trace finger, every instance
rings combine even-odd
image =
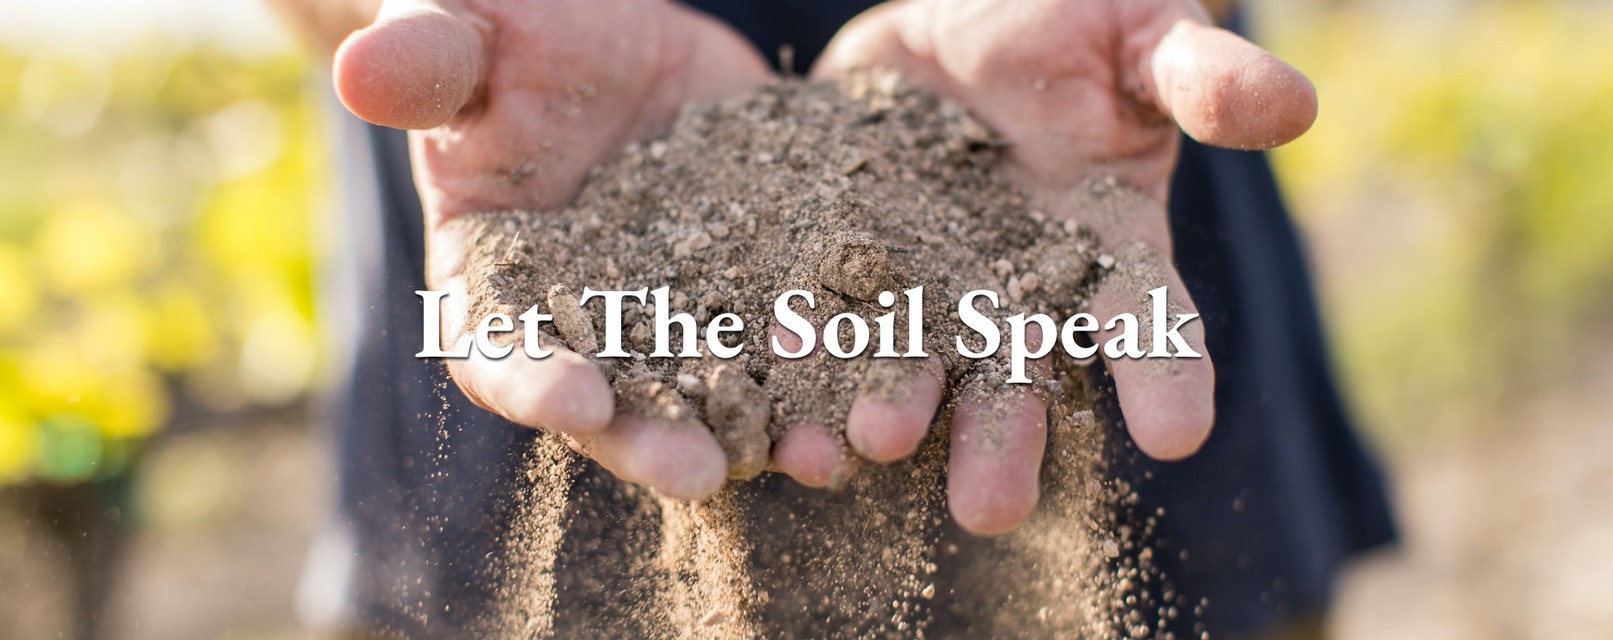
[[[811,73],[812,77],[822,79],[873,63],[902,65],[911,61],[912,56],[905,53],[896,32],[900,15],[915,3],[886,2],[876,4],[845,23],[831,39],[814,64]],[[910,77],[924,77],[917,74],[920,69],[903,67],[894,69]]]
[[[402,129],[429,129],[447,122],[471,100],[480,82],[484,66],[482,37],[470,23],[444,9],[440,3],[430,0],[386,0],[375,23],[350,35],[338,49],[333,68],[335,89],[343,104],[358,117],[375,124]]]
[[[470,358],[449,361],[450,373],[458,385],[476,404],[513,422],[529,427],[550,429],[575,436],[582,436],[600,433],[610,424],[614,414],[614,397],[608,382],[595,365],[582,356],[553,344],[544,344],[555,350],[554,354],[542,360],[532,359],[519,352],[498,360],[488,359],[473,348]]]
[[[773,468],[787,475],[806,487],[840,489],[855,470],[856,461],[839,437],[822,424],[805,422],[789,424],[780,438],[774,445],[771,457]],[[823,363],[823,345],[819,340],[802,360],[779,359],[769,381],[778,381],[797,372],[814,358]],[[779,353],[794,353],[801,350],[804,341],[799,336],[775,323],[769,326],[770,343],[775,342]]]
[[[514,353],[500,359],[487,358],[474,348],[469,358],[448,361],[454,381],[478,405],[521,425],[552,430],[571,436],[576,449],[626,481],[648,486],[674,499],[697,500],[713,495],[727,478],[727,457],[709,429],[689,417],[669,422],[615,412],[615,394],[603,374],[592,361],[539,334],[541,346],[552,354],[540,360],[519,353],[525,346],[517,343]],[[455,275],[444,283],[449,295],[443,306],[442,324],[446,342],[453,342],[462,331],[448,328],[465,326],[464,277]]]
[[[468,358],[447,360],[448,369],[454,381],[474,403],[515,423],[530,427],[550,429],[577,437],[602,432],[613,419],[615,398],[608,382],[595,364],[555,341],[541,339],[541,347],[554,351],[548,358],[534,359],[526,356],[521,341],[517,340],[510,355],[499,359],[490,359],[473,347]],[[463,272],[464,252],[445,249],[432,251],[427,271],[440,269],[450,276],[429,278],[436,290],[448,292],[441,302],[439,325],[444,349],[449,350],[468,333],[469,297]],[[446,229],[431,236],[433,247],[452,246],[460,241],[456,234],[462,229]],[[451,240],[439,246],[435,240]]]
[[[953,417],[947,489],[949,509],[955,521],[964,529],[974,534],[987,536],[1007,533],[1024,521],[1034,509],[1039,499],[1039,472],[1046,441],[1046,408],[1041,399],[1028,392],[1013,392],[1009,395],[961,403]]]
[[[846,432],[849,443],[858,454],[875,462],[886,463],[905,458],[915,452],[926,434],[942,399],[944,373],[938,360],[924,359],[922,369],[900,367],[901,372],[892,389],[869,388],[869,382],[853,402],[847,417]],[[881,376],[873,368],[888,364],[884,361],[876,361],[870,368],[871,376]]]
[[[1318,108],[1315,88],[1302,73],[1269,53],[1229,31],[1204,24],[1201,13],[1195,10],[1157,18],[1162,24],[1156,31],[1162,34],[1150,54],[1143,57],[1139,67],[1153,101],[1161,111],[1172,117],[1187,134],[1205,144],[1238,149],[1265,149],[1285,144],[1306,132],[1314,122]]]
[[[775,468],[807,487],[840,489],[855,470],[855,461],[836,437],[822,425],[810,423],[798,423],[788,427],[784,434],[774,446],[773,461]]]
[[[682,102],[704,102],[716,100],[752,89],[768,82],[774,75],[763,58],[756,54],[751,44],[724,22],[677,2],[670,7],[689,21],[693,49],[688,55],[688,68],[702,70],[684,80]],[[733,55],[738,51],[744,51],[748,55]]]
[[[1124,355],[1126,323],[1116,323],[1112,329],[1097,332],[1098,344],[1114,380],[1125,422],[1138,448],[1156,460],[1179,460],[1197,452],[1209,435],[1214,419],[1214,369],[1204,342],[1203,319],[1193,319],[1181,325],[1178,333],[1187,347],[1202,357],[1147,358]],[[1180,314],[1197,314],[1197,310],[1163,252],[1146,243],[1134,240],[1115,251],[1113,269],[1105,276],[1092,300],[1094,313],[1104,323],[1127,313],[1133,318],[1130,350],[1135,356],[1155,352],[1155,335],[1175,327]],[[1164,286],[1167,305],[1156,307],[1149,292]],[[1163,336],[1164,353],[1177,353],[1167,336]],[[1154,327],[1164,322],[1159,333]]]
[[[727,465],[724,453],[709,429],[691,419],[668,424],[629,414],[619,414],[604,431],[592,436],[578,439],[578,450],[625,481],[648,486],[668,497],[683,500],[700,500],[715,494],[727,480]]]

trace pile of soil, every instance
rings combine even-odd
[[[1044,585],[1044,601],[1026,597],[974,615],[1015,616],[1018,622],[1099,637],[1117,634],[1112,551],[1137,544],[1106,531],[1117,489],[1102,481],[1103,433],[1089,411],[1077,364],[1062,362],[1058,378],[1030,388],[1007,388],[1007,348],[982,361],[959,357],[952,337],[973,335],[954,313],[957,299],[978,288],[997,291],[1004,308],[983,313],[998,320],[1022,312],[1064,317],[1083,310],[1094,283],[1115,265],[1088,228],[1040,213],[996,169],[1006,146],[962,108],[886,73],[863,72],[832,82],[784,81],[723,103],[688,108],[663,138],[629,147],[618,160],[597,169],[572,206],[556,213],[500,212],[468,217],[476,243],[468,268],[472,320],[496,312],[517,315],[534,305],[555,316],[554,331],[542,340],[586,354],[598,353],[605,330],[602,302],[578,309],[578,291],[671,288],[671,313],[690,312],[700,326],[727,312],[745,321],[743,354],[731,360],[654,358],[653,310],[628,302],[624,323],[629,358],[595,359],[617,389],[618,410],[653,417],[679,428],[712,428],[725,448],[735,483],[715,499],[690,506],[631,492],[660,510],[659,561],[638,563],[660,587],[641,615],[658,618],[656,634],[708,637],[755,637],[774,624],[799,634],[806,624],[832,635],[920,637],[952,591],[936,596],[937,564],[959,545],[946,542],[943,496],[946,422],[960,399],[999,403],[1007,393],[1041,392],[1053,405],[1043,507],[1026,531],[996,543],[992,565],[963,580],[980,580],[1012,568],[1018,585]],[[773,303],[784,291],[812,291],[818,308],[793,307],[816,324],[848,311],[870,320],[889,311],[878,294],[925,287],[925,350],[942,361],[950,392],[931,435],[913,461],[887,467],[866,466],[848,489],[811,507],[837,525],[814,528],[785,508],[762,474],[772,444],[788,425],[811,421],[842,432],[847,409],[859,391],[900,399],[907,378],[922,370],[919,359],[837,359],[820,350],[800,360],[779,360],[768,342]],[[574,455],[549,440],[534,456],[533,491],[522,498],[526,521],[510,547],[523,566],[507,572],[509,607],[500,625],[523,634],[553,634],[554,559],[564,534]],[[772,517],[806,536],[771,551],[746,526]],[[1109,179],[1087,190],[1094,210],[1115,208],[1132,194]],[[832,557],[836,550],[873,547],[883,560]],[[905,350],[905,307],[896,304],[897,350]]]
[[[493,311],[517,315],[534,304],[552,314],[564,345],[584,354],[598,353],[605,327],[602,300],[578,309],[577,291],[670,288],[672,312],[690,312],[701,327],[719,314],[735,313],[745,321],[745,351],[735,360],[646,358],[654,350],[652,309],[629,301],[624,325],[630,358],[597,360],[614,382],[623,411],[678,421],[688,416],[713,428],[727,447],[735,478],[748,479],[762,471],[768,447],[790,423],[842,425],[852,397],[861,389],[898,395],[918,361],[861,358],[846,362],[820,351],[800,362],[775,359],[768,341],[773,302],[787,290],[812,291],[818,308],[792,307],[818,326],[839,313],[854,312],[869,320],[886,312],[878,294],[924,286],[926,351],[942,358],[952,388],[989,392],[1002,382],[1007,349],[981,363],[957,355],[952,336],[976,336],[958,321],[954,304],[965,293],[979,289],[997,290],[1004,305],[998,317],[1033,311],[1061,317],[1081,310],[1101,257],[1092,234],[1080,225],[1031,210],[1022,194],[992,171],[1004,145],[961,107],[909,86],[892,74],[863,73],[837,84],[791,82],[685,114],[665,138],[629,148],[619,160],[597,170],[572,207],[555,214],[506,213],[474,217],[476,247],[469,265],[472,323]],[[904,305],[897,305],[898,346],[906,351]],[[681,347],[681,332],[674,329],[671,345]]]

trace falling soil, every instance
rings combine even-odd
[[[886,74],[866,71],[832,82],[783,81],[739,98],[686,110],[665,137],[629,147],[618,160],[597,169],[572,206],[553,213],[498,212],[464,219],[477,241],[468,267],[473,319],[497,312],[515,316],[534,306],[555,316],[540,342],[592,355],[604,347],[605,315],[601,300],[579,308],[579,291],[668,288],[665,314],[688,313],[700,328],[722,314],[736,314],[745,324],[725,344],[744,348],[738,357],[656,358],[655,307],[628,302],[622,321],[627,357],[595,359],[616,389],[618,410],[654,418],[672,428],[711,428],[726,452],[732,481],[717,497],[691,505],[605,480],[573,481],[585,463],[552,435],[540,439],[501,576],[505,601],[494,631],[505,637],[971,637],[1020,633],[1137,638],[1153,621],[1139,621],[1123,590],[1140,569],[1114,558],[1142,548],[1135,536],[1112,531],[1125,488],[1105,480],[1105,434],[1090,409],[1084,368],[1058,357],[1055,380],[1010,388],[1006,352],[978,361],[958,356],[954,335],[976,350],[982,342],[958,320],[954,305],[969,290],[997,291],[1003,308],[976,307],[995,320],[1033,311],[1061,318],[1083,310],[1090,290],[1116,264],[1088,228],[1040,213],[996,171],[1005,146],[963,109]],[[789,425],[812,422],[842,437],[846,412],[859,392],[900,400],[913,376],[926,375],[921,358],[835,358],[820,348],[794,361],[773,355],[773,302],[788,290],[812,292],[816,308],[795,301],[794,310],[820,327],[844,312],[872,318],[895,312],[895,351],[907,352],[907,308],[899,292],[924,287],[923,350],[940,361],[950,391],[927,440],[909,461],[887,466],[866,464],[835,493],[802,489],[766,471],[770,448]],[[966,401],[996,406],[1023,392],[1039,394],[1051,404],[1041,507],[1021,531],[993,540],[973,539],[948,523],[944,497],[947,426],[955,404]],[[1109,179],[1083,190],[1089,210],[1115,210],[1134,194]],[[685,338],[676,327],[667,338],[672,352],[682,351]],[[842,344],[852,344],[848,323],[840,324]]]

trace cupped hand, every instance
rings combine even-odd
[[[738,36],[715,21],[664,0],[562,0],[539,2],[484,0],[386,0],[374,25],[352,34],[337,52],[333,71],[338,96],[355,115],[377,124],[409,130],[414,169],[426,217],[428,287],[447,292],[442,323],[445,346],[457,341],[465,328],[466,278],[464,270],[471,242],[454,234],[452,220],[472,212],[518,209],[542,213],[561,209],[577,193],[591,168],[617,154],[625,145],[664,130],[685,103],[715,100],[766,83],[771,76],[763,60]],[[451,375],[464,392],[479,405],[517,423],[554,430],[572,438],[578,448],[627,481],[646,484],[673,498],[698,499],[716,492],[728,473],[723,453],[710,431],[697,425],[667,425],[615,412],[613,390],[593,363],[581,354],[561,352],[543,361],[520,357],[449,360]]]
[[[1302,74],[1234,34],[1211,26],[1201,6],[1190,0],[909,0],[875,7],[846,26],[831,43],[814,72],[820,75],[861,67],[893,68],[968,107],[1009,141],[1007,170],[1045,213],[1076,219],[1093,228],[1126,277],[1105,277],[1091,304],[1100,320],[1125,312],[1148,318],[1147,290],[1166,285],[1175,313],[1196,313],[1170,260],[1171,243],[1165,200],[1179,147],[1178,128],[1203,143],[1239,149],[1267,149],[1290,141],[1308,130],[1318,109],[1314,89]],[[980,405],[960,406],[954,418],[948,493],[951,512],[964,528],[980,534],[1006,533],[1028,516],[1038,500],[1037,473],[1046,438],[1045,405],[1031,393],[1009,397],[1005,440],[984,451],[977,436]],[[1159,460],[1189,457],[1202,446],[1212,426],[1214,374],[1199,322],[1191,322],[1180,333],[1203,358],[1167,361],[1118,358],[1108,360],[1130,434],[1141,451]],[[1092,206],[1094,192],[1111,192],[1114,181],[1129,186],[1141,195]],[[902,441],[918,439],[905,422],[899,429]]]

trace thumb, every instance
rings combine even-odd
[[[1165,30],[1144,70],[1153,84],[1154,102],[1189,135],[1204,144],[1237,149],[1264,149],[1279,146],[1299,137],[1311,127],[1317,115],[1316,89],[1302,73],[1255,45],[1226,30],[1207,25],[1191,17],[1183,17]]]
[[[386,0],[375,23],[350,35],[337,50],[333,71],[335,89],[342,102],[354,115],[374,124],[403,129],[428,129],[446,123],[470,101],[479,85],[484,66],[482,36],[476,29],[432,0]]]

